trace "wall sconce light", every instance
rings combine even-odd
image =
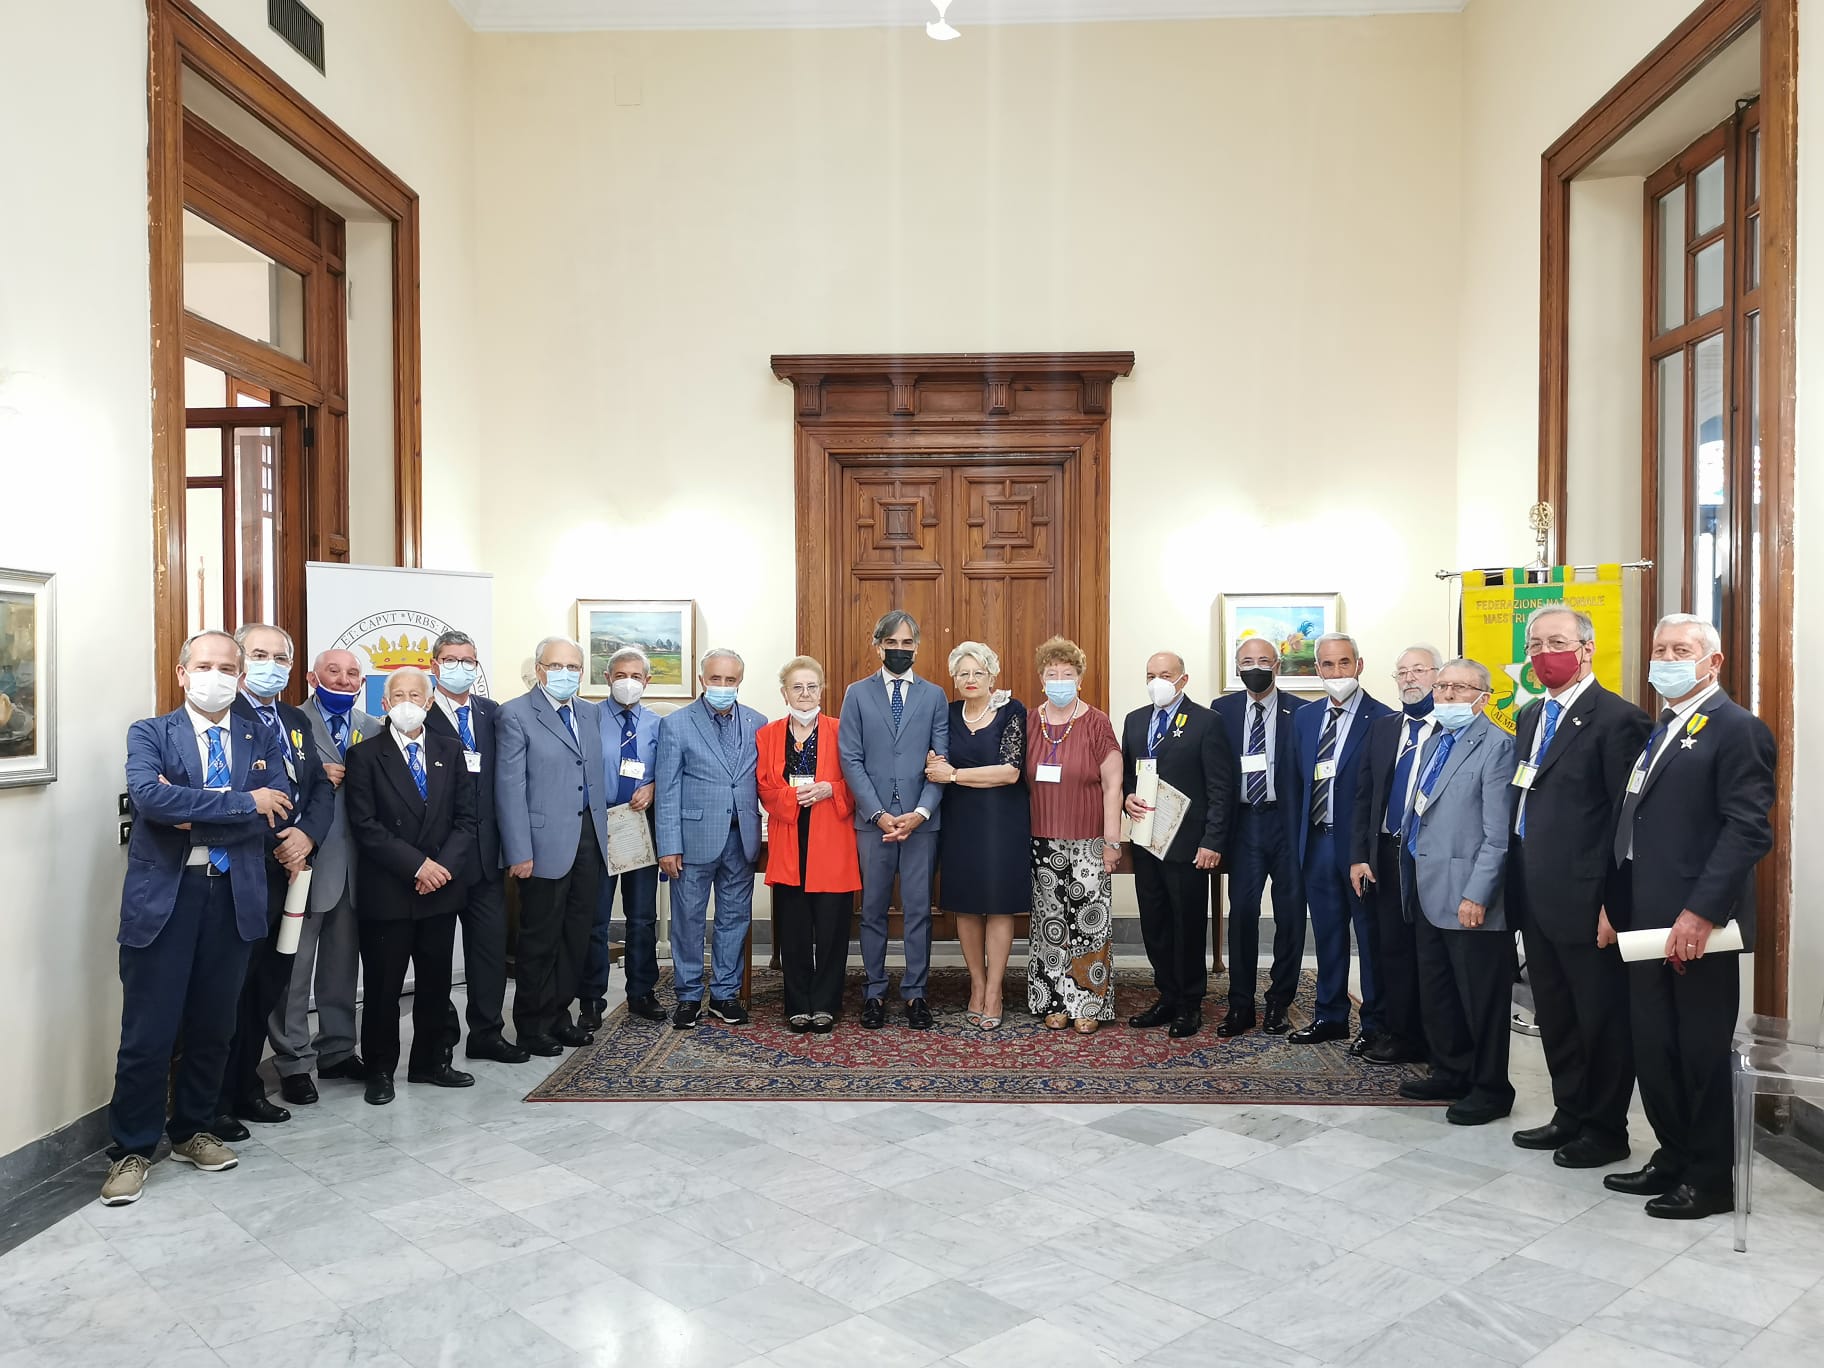
[[[928,36],[937,41],[947,41],[961,37],[960,31],[950,25],[946,20],[946,12],[953,0],[931,0],[938,14],[937,22],[927,22],[925,29]]]

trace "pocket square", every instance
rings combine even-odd
[[[262,759],[257,759],[252,762],[251,768],[257,771],[264,771],[267,767],[266,762]]]

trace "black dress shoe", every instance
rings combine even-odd
[[[530,1054],[542,1057],[555,1057],[563,1054],[563,1047],[552,1036],[541,1034],[528,1036],[521,1035],[519,1046]]]
[[[291,1113],[285,1108],[272,1103],[262,1094],[256,1098],[246,1098],[235,1103],[232,1109],[233,1115],[242,1120],[263,1124],[281,1124],[291,1120]]]
[[[663,1022],[668,1015],[654,992],[650,992],[628,1000],[628,1007],[631,1014],[647,1021],[656,1022]]]
[[[280,1076],[280,1092],[285,1101],[294,1106],[310,1105],[319,1102],[319,1094],[315,1084],[308,1074]]]
[[[1346,1039],[1351,1035],[1346,1022],[1335,1022],[1315,1021],[1304,1027],[1290,1033],[1287,1040],[1297,1044],[1314,1044]]]
[[[931,1029],[934,1023],[933,1015],[926,998],[920,997],[907,1001],[904,1008],[906,1025],[909,1029],[922,1031]]]
[[[1556,1150],[1568,1144],[1577,1138],[1580,1132],[1578,1127],[1563,1125],[1555,1120],[1542,1126],[1516,1131],[1512,1138],[1514,1146],[1530,1150]]]
[[[1129,1018],[1127,1024],[1131,1029],[1150,1029],[1169,1025],[1178,1015],[1174,1007],[1161,998],[1145,1010]]]
[[[231,1142],[249,1141],[251,1134],[247,1127],[231,1115],[225,1113],[215,1118],[210,1127],[211,1132],[220,1140]]]
[[[1433,1102],[1438,1101],[1458,1101],[1467,1096],[1469,1091],[1467,1085],[1435,1074],[1425,1078],[1408,1080],[1400,1085],[1398,1095],[1408,1100]]]
[[[872,1030],[884,1027],[886,1018],[884,1000],[880,998],[867,998],[861,1007],[860,1021],[863,1028]]]
[[[415,1084],[423,1083],[445,1088],[464,1088],[473,1086],[475,1080],[472,1074],[454,1069],[449,1063],[443,1063],[430,1070],[412,1070],[408,1072],[408,1081]]]
[[[365,1082],[364,1097],[366,1102],[373,1105],[384,1105],[392,1102],[396,1096],[391,1073],[376,1073]]]
[[[788,1028],[792,1034],[805,1034],[810,1032],[812,1028],[812,1020],[809,1015],[800,1013],[790,1016],[787,1021]]]
[[[749,1024],[751,1019],[746,1009],[737,999],[712,999],[709,1004],[709,1013],[724,1023],[733,1026],[743,1026]]]
[[[1348,1049],[1348,1054],[1353,1057],[1363,1058],[1379,1043],[1381,1036],[1364,1029],[1353,1039]]]
[[[1624,1142],[1606,1141],[1585,1133],[1568,1142],[1553,1153],[1554,1165],[1569,1169],[1587,1169],[1604,1167],[1627,1159],[1630,1155],[1630,1147]]]
[[[1512,1103],[1501,1104],[1464,1101],[1453,1103],[1446,1111],[1446,1119],[1448,1123],[1461,1126],[1480,1126],[1511,1115]]]
[[[502,1036],[485,1037],[478,1039],[471,1035],[465,1048],[466,1056],[471,1059],[483,1059],[510,1064],[525,1063],[530,1057],[529,1052],[520,1046],[509,1042]]]
[[[1252,1015],[1243,1016],[1230,1012],[1217,1024],[1216,1033],[1218,1037],[1226,1039],[1241,1035],[1254,1028],[1255,1020]]]
[[[1645,1206],[1645,1213],[1652,1217],[1675,1220],[1695,1220],[1714,1215],[1732,1212],[1734,1208],[1733,1196],[1727,1189],[1703,1191],[1681,1182],[1668,1193],[1649,1200]]]
[[[1385,1066],[1392,1066],[1424,1062],[1426,1057],[1424,1051],[1395,1036],[1383,1035],[1361,1056],[1369,1063]]]
[[[833,1032],[835,1023],[835,1015],[826,1013],[815,1013],[811,1019],[811,1030],[813,1034],[828,1035]]]
[[[1290,1023],[1286,1008],[1268,1005],[1265,1010],[1261,1029],[1267,1034],[1284,1035],[1290,1030]]]
[[[674,1030],[690,1030],[697,1027],[703,1007],[699,1001],[679,1001],[672,1016],[672,1025]]]
[[[351,1054],[331,1065],[319,1066],[318,1079],[343,1079],[360,1082],[365,1081],[368,1076],[368,1069],[363,1060],[356,1054]]]
[[[582,1029],[593,1032],[601,1027],[603,1019],[603,1008],[605,1004],[590,1004],[579,1007],[577,1024]]]
[[[1201,1009],[1193,1009],[1174,1018],[1168,1031],[1169,1037],[1173,1039],[1186,1039],[1194,1036],[1201,1030],[1203,1023]]]
[[[1679,1176],[1670,1170],[1650,1162],[1642,1168],[1631,1172],[1604,1175],[1603,1185],[1608,1190],[1634,1196],[1656,1197],[1672,1193],[1681,1183]]]
[[[551,1033],[553,1038],[562,1045],[569,1047],[579,1047],[591,1045],[595,1042],[592,1032],[566,1022],[558,1025]]]

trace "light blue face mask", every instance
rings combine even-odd
[[[580,686],[580,669],[572,668],[553,668],[546,669],[544,687],[550,696],[560,702],[566,702],[573,698]]]
[[[727,686],[706,686],[704,690],[704,696],[710,707],[719,712],[725,712],[735,704],[738,692],[737,687]]]
[[[1652,688],[1663,698],[1668,700],[1685,698],[1699,687],[1696,660],[1652,660],[1649,665],[1649,681]]]
[[[1064,708],[1073,705],[1077,699],[1079,691],[1078,681],[1068,680],[1046,680],[1043,685],[1048,701],[1055,707]]]
[[[1442,729],[1454,732],[1462,729],[1473,721],[1477,710],[1475,704],[1460,702],[1440,702],[1436,703],[1431,715],[1432,720]]]
[[[255,660],[248,663],[244,678],[247,690],[262,699],[269,699],[277,696],[288,683],[291,671],[289,665],[270,660]]]
[[[438,665],[438,682],[445,691],[454,695],[463,695],[470,692],[477,680],[479,671],[476,664],[458,661],[442,663]]]

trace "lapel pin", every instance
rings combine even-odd
[[[1573,725],[1577,727],[1584,725],[1584,720],[1580,717],[1572,718]]]
[[[439,768],[443,767],[443,762],[433,762],[433,768]]]

